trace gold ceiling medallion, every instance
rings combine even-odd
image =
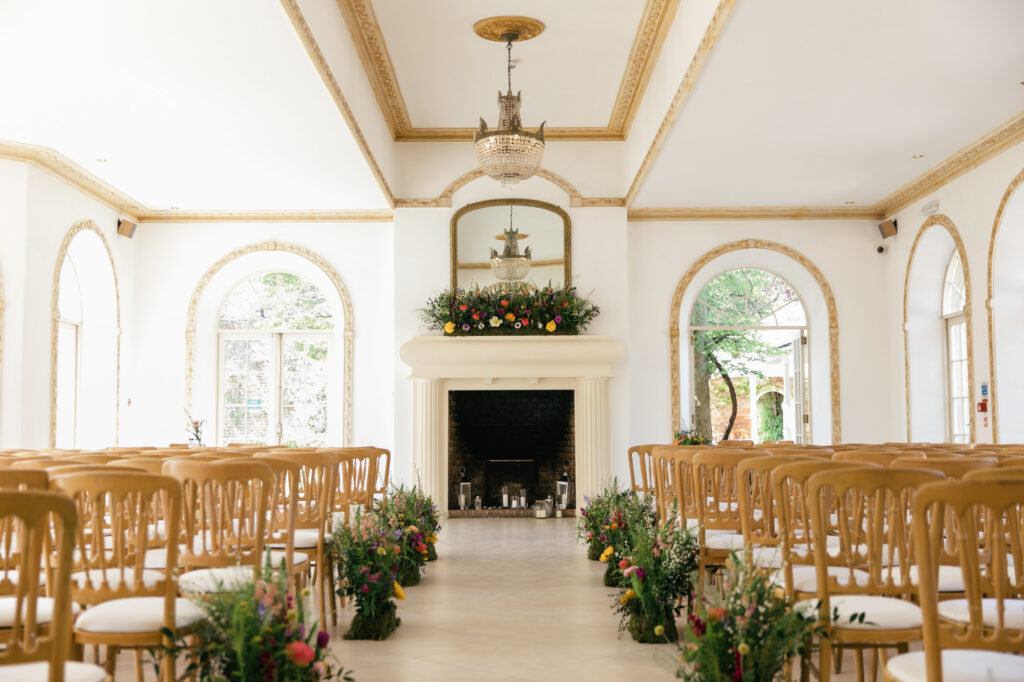
[[[513,42],[522,39],[518,33],[510,29],[502,33],[500,39],[506,43],[507,55],[507,81],[508,89],[506,94],[498,93],[499,113],[497,130],[489,130],[486,121],[481,117],[479,126],[474,135],[475,154],[480,168],[485,174],[506,186],[510,186],[535,175],[540,168],[545,146],[543,122],[535,133],[523,129],[520,115],[521,91],[513,95],[511,84],[512,61],[511,54]]]
[[[545,27],[543,23],[535,19],[519,16],[497,16],[478,21],[473,28],[474,32],[482,38],[498,42],[507,42],[506,36],[510,34],[514,35],[513,41],[524,41],[534,38],[544,31]]]

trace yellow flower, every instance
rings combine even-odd
[[[455,323],[450,321],[444,324],[444,330],[446,334],[452,334],[456,327]]]
[[[556,330],[557,326],[555,322],[553,321],[549,321],[545,327],[545,329],[549,332],[553,332]]]
[[[662,625],[659,625],[655,626],[654,631],[655,636],[660,637],[664,636],[665,630],[664,626]]]
[[[602,553],[599,558],[601,562],[608,562],[610,558],[614,553],[614,546],[608,546]]]
[[[311,589],[307,587],[306,587],[302,589],[301,593],[303,597],[308,597],[311,593]]]
[[[297,610],[292,609],[287,611],[286,616],[288,620],[293,621],[297,620],[298,616]]]
[[[505,315],[505,319],[509,321],[514,321],[516,316],[512,313],[506,313]]]
[[[745,642],[741,642],[737,647],[738,652],[742,657],[750,653],[750,649],[749,645]]]
[[[400,584],[396,580],[393,584],[393,589],[394,595],[397,599],[401,600],[405,600],[405,595],[404,590]]]
[[[620,597],[620,603],[624,605],[632,599],[636,597],[635,591],[631,587]]]
[[[377,548],[377,553],[380,555],[386,555],[387,551],[383,546]]]

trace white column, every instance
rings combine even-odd
[[[436,503],[442,517],[446,517],[448,507],[446,478],[447,464],[447,455],[446,444],[447,438],[446,407],[442,401],[443,394],[441,381],[437,379],[414,378],[413,383],[413,428],[412,432],[413,460],[413,478]]]
[[[757,396],[757,377],[753,375],[748,377],[748,399],[749,403],[748,407],[750,426],[750,439],[757,443],[759,440],[759,426]]]
[[[575,396],[576,462],[576,495],[577,507],[582,506],[584,495],[592,497],[599,493],[608,482],[610,468],[609,451],[607,377],[585,377],[580,379]]]

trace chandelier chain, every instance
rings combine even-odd
[[[510,37],[507,41],[507,70],[508,88],[508,92],[511,92],[511,74],[512,66],[511,59],[512,43],[513,41]]]

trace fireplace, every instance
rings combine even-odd
[[[483,508],[503,508],[502,488],[506,486],[510,496],[517,496],[525,488],[527,505],[555,494],[556,483],[565,472],[571,481],[575,481],[575,425],[574,394],[573,390],[449,390],[448,429],[448,509],[458,509],[458,486],[462,470],[472,487],[472,497],[480,496]],[[574,509],[574,500],[570,494],[568,509]],[[466,507],[473,507],[470,499]]]

